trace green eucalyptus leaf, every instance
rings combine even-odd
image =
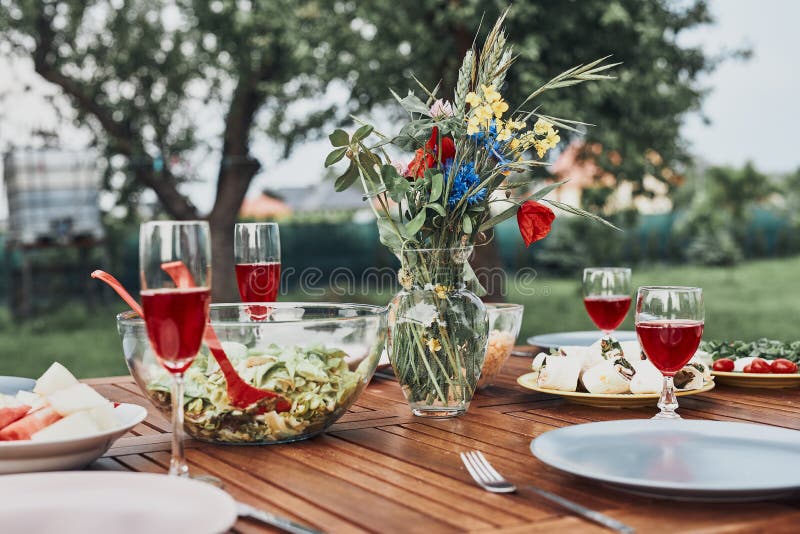
[[[487,292],[483,286],[480,283],[476,275],[469,262],[465,262],[463,275],[465,283],[468,289],[473,292],[476,296],[481,297],[485,296]]]
[[[418,113],[426,116],[430,116],[429,107],[424,102],[411,92],[404,98],[399,101],[401,105],[408,113]]]
[[[374,128],[370,125],[363,125],[357,129],[353,135],[353,141],[360,141],[364,139],[369,136],[372,132]]]
[[[377,182],[379,177],[376,171],[374,166],[376,163],[375,156],[368,152],[360,152],[358,155],[358,159],[364,171],[370,179]]]
[[[440,204],[433,202],[424,205],[425,208],[431,209],[443,217],[447,216],[446,215],[446,211],[444,207]]]
[[[472,220],[470,216],[465,214],[462,220],[462,229],[465,234],[471,235],[472,233],[473,227]]]
[[[337,129],[329,135],[329,139],[332,145],[336,147],[341,147],[349,145],[349,136],[343,129]]]
[[[357,166],[356,166],[355,162],[351,161],[346,171],[335,180],[335,191],[340,192],[345,190],[349,188],[354,183],[358,176]]]
[[[389,249],[394,251],[402,249],[403,241],[402,236],[399,235],[391,221],[388,218],[382,217],[377,220],[380,242]]]
[[[405,228],[409,235],[412,236],[416,235],[422,228],[426,220],[426,210],[423,209],[412,219],[407,223],[405,224]]]
[[[349,147],[345,146],[340,148],[336,148],[327,155],[324,165],[326,168],[336,163],[342,159],[346,153]]]
[[[443,191],[444,185],[444,181],[442,173],[435,173],[431,178],[431,191],[429,201],[433,202],[437,201],[440,197]]]

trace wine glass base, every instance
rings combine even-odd
[[[650,419],[667,420],[678,420],[683,418],[675,412],[665,412],[661,411]]]

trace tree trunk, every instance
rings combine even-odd
[[[235,302],[239,301],[238,291],[234,269],[234,249],[233,245],[234,225],[236,221],[237,211],[229,212],[220,211],[213,215],[209,219],[212,243],[212,301],[217,302]]]
[[[475,247],[475,255],[471,264],[479,280],[488,293],[481,299],[487,302],[502,302],[506,300],[506,272],[503,266],[502,258],[500,254],[496,236],[492,241],[485,245]]]

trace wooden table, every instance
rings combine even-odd
[[[531,439],[554,428],[592,421],[651,417],[656,409],[602,409],[569,404],[558,398],[519,388],[514,379],[528,370],[530,358],[510,357],[496,385],[474,398],[468,415],[457,419],[433,421],[412,417],[396,381],[376,378],[351,410],[324,435],[296,444],[256,447],[216,446],[189,441],[187,455],[193,474],[212,474],[224,480],[227,491],[239,500],[329,532],[491,532],[514,533],[543,532],[600,532],[604,529],[538,499],[534,494],[524,491],[509,495],[488,494],[477,487],[461,464],[458,453],[470,449],[482,450],[498,470],[519,486],[533,483],[625,522],[641,532],[795,532],[800,531],[800,498],[753,504],[698,504],[669,502],[633,496],[560,473],[542,464],[528,452]],[[129,376],[86,381],[112,400],[146,405],[150,415],[90,468],[164,473],[169,463],[169,423],[143,397]],[[686,418],[757,422],[800,430],[800,389],[768,391],[719,387],[709,393],[682,399],[680,413]],[[236,532],[263,532],[269,530],[249,521],[240,520],[235,526]],[[800,478],[800,466],[786,466],[797,471]]]

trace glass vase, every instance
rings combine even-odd
[[[478,382],[487,346],[488,318],[486,307],[477,296],[466,288],[464,281],[464,268],[473,247],[460,247],[448,249],[405,249],[397,253],[401,261],[401,268],[398,274],[403,289],[393,298],[389,308],[389,332],[387,348],[392,367],[413,413],[421,417],[443,418],[460,416],[466,413]]]

